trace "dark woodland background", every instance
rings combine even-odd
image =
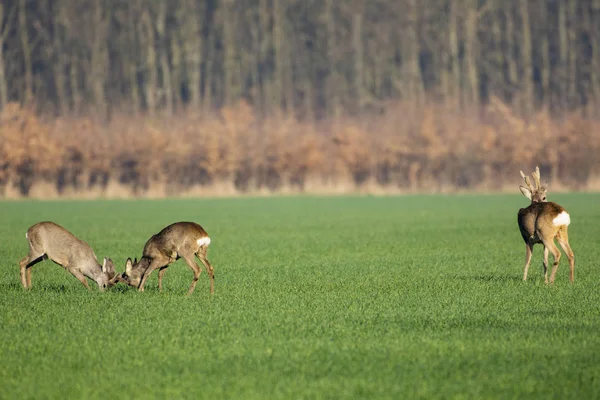
[[[0,197],[107,196],[145,196],[298,192],[425,192],[518,190],[520,168],[529,172],[540,164],[543,178],[550,180],[550,190],[600,190],[600,19],[600,0],[72,0],[1,0],[0,5]]]

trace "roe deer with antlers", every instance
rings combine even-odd
[[[550,277],[550,283],[554,282],[561,254],[554,241],[556,239],[568,257],[570,270],[570,281],[574,282],[574,255],[568,241],[568,227],[570,223],[570,216],[563,207],[553,202],[547,202],[546,197],[547,183],[541,186],[539,167],[532,174],[535,184],[535,188],[527,177],[521,170],[520,173],[528,187],[520,186],[521,193],[531,200],[531,205],[526,208],[520,209],[518,213],[518,225],[526,245],[526,261],[523,279],[526,281],[534,244],[541,242],[544,246],[544,258],[543,262],[545,283],[548,283],[547,271],[548,267],[548,252],[552,253],[554,260],[553,268]]]
[[[193,259],[195,255],[206,268],[210,281],[210,294],[214,293],[214,269],[207,259],[207,250],[211,240],[205,230],[198,224],[191,222],[179,222],[170,225],[151,237],[145,244],[142,257],[139,261],[128,258],[126,264],[126,271],[122,275],[121,280],[132,286],[138,287],[138,291],[144,291],[144,286],[149,276],[155,269],[159,269],[158,282],[159,290],[162,290],[162,279],[167,267],[179,258],[183,258],[194,274],[192,282],[188,292],[189,296],[194,290],[202,270]]]
[[[21,283],[25,289],[31,288],[31,267],[44,259],[49,259],[62,266],[77,278],[85,287],[89,289],[86,277],[96,282],[101,290],[109,288],[121,279],[115,272],[113,261],[105,257],[101,267],[92,249],[85,241],[79,239],[62,227],[52,222],[47,221],[38,223],[30,227],[25,234],[29,244],[29,254],[20,261],[20,269]]]

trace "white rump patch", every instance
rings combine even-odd
[[[197,240],[198,245],[202,247],[203,246],[208,246],[211,242],[211,241],[210,237],[206,236],[208,237],[204,237]]]
[[[569,214],[565,211],[564,211],[559,214],[553,219],[553,224],[556,226],[560,226],[567,225],[567,227],[570,223],[570,218]]]

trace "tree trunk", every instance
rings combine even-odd
[[[542,96],[542,102],[544,107],[550,107],[551,103],[551,88],[550,83],[551,69],[550,52],[549,37],[551,24],[549,22],[546,0],[539,0],[539,6],[538,21],[543,21],[544,30],[538,31],[540,42],[540,81]]]
[[[0,28],[2,28],[0,31],[0,113],[8,103],[8,87],[6,77],[5,69],[4,50],[4,46],[5,40],[7,33],[10,29],[11,18],[9,13],[6,24],[2,27],[2,21],[4,21],[5,11],[4,5],[0,3]]]
[[[65,5],[60,3],[59,3],[54,20],[53,49],[54,54],[53,73],[56,90],[56,98],[57,100],[59,113],[64,116],[68,114],[68,104],[65,86],[65,67],[67,63],[66,56],[66,50],[64,44],[64,29],[68,22],[65,13]]]
[[[224,104],[231,107],[239,97],[239,74],[237,54],[235,35],[235,26],[236,22],[233,10],[234,4],[233,0],[222,0],[222,5],[220,9],[222,27],[224,60],[224,81],[223,86]]]
[[[80,114],[82,103],[82,98],[80,93],[79,72],[78,70],[79,66],[79,61],[76,55],[72,54],[70,58],[69,67],[69,84],[71,95],[72,112],[76,115]]]
[[[568,62],[568,56],[569,52],[568,47],[569,42],[568,39],[567,16],[567,8],[564,1],[558,1],[558,26],[557,26],[559,38],[559,72],[557,81],[558,91],[556,94],[558,98],[557,105],[561,111],[565,111],[567,108],[570,100],[568,97],[568,78],[567,74]]]
[[[404,68],[407,85],[407,98],[415,105],[421,105],[423,100],[423,93],[424,89],[419,61],[420,49],[418,32],[419,20],[416,0],[410,0],[406,11],[407,15],[407,19],[403,36],[406,49],[404,52],[406,59]]]
[[[531,114],[535,107],[534,100],[534,87],[533,64],[532,56],[531,29],[529,18],[528,1],[519,1],[519,9],[521,16],[522,28],[521,54],[523,66],[523,81],[522,90],[523,92],[521,109],[527,118],[531,116]]]
[[[160,48],[160,60],[162,87],[162,91],[164,92],[165,102],[165,111],[167,116],[172,116],[173,112],[173,92],[171,70],[169,62],[169,42],[165,30],[167,16],[166,7],[167,9],[166,0],[161,0],[158,5],[158,10],[156,22],[156,27]]]
[[[458,15],[457,2],[451,0],[450,7],[450,13],[448,27],[448,41],[449,63],[448,67],[450,72],[449,86],[448,90],[450,99],[455,108],[459,108],[460,104],[462,103],[459,89],[461,86],[461,73],[459,53],[459,39],[458,34],[459,20]]]
[[[361,1],[361,9],[357,10],[353,15],[352,34],[352,44],[354,52],[354,86],[355,106],[356,114],[360,116],[364,107],[365,98],[364,93],[364,61],[362,36],[363,28],[363,5]]]
[[[567,29],[568,56],[567,73],[566,77],[567,81],[568,99],[568,104],[573,108],[581,106],[579,87],[580,78],[577,60],[578,56],[578,38],[580,22],[579,17],[577,14],[577,1],[569,1],[567,5],[567,12],[568,16]]]
[[[465,39],[464,60],[465,80],[466,86],[465,90],[468,101],[471,105],[478,106],[480,102],[479,89],[479,73],[477,64],[479,48],[478,44],[477,29],[478,20],[477,11],[477,0],[472,0],[467,3],[465,22]]]
[[[172,66],[171,71],[171,80],[173,104],[174,110],[177,110],[183,102],[181,95],[181,88],[183,84],[182,49],[175,33],[169,37],[170,43],[170,48],[172,53],[171,58],[171,62]]]
[[[512,102],[514,99],[515,93],[518,87],[518,67],[515,52],[515,34],[514,11],[510,1],[505,1],[505,5],[506,39],[505,58],[507,66],[507,81],[509,90],[507,94],[507,100]]]
[[[214,63],[214,57],[216,57],[216,40],[214,30],[214,26],[209,33],[207,39],[206,60],[204,84],[202,87],[202,97],[204,113],[208,113],[211,109],[213,105],[213,86],[215,78]]]
[[[179,17],[181,21],[181,31],[183,56],[187,78],[186,83],[190,99],[189,101],[192,109],[198,111],[201,106],[201,70],[203,46],[203,35],[202,28],[204,8],[204,2],[197,2],[193,0],[188,0],[183,2]]]
[[[339,87],[337,65],[337,53],[336,26],[334,18],[335,13],[333,0],[325,0],[325,10],[324,14],[326,27],[326,39],[328,68],[327,89],[327,95],[326,99],[328,112],[336,120],[340,117],[341,113],[340,104]]]
[[[273,46],[275,63],[274,74],[274,81],[275,87],[273,93],[273,98],[274,106],[285,113],[287,106],[285,103],[285,74],[287,73],[287,69],[285,63],[286,58],[284,46],[285,36],[284,28],[285,20],[285,15],[281,4],[282,0],[273,0]]]
[[[272,79],[268,76],[271,71],[267,69],[268,61],[269,57],[268,56],[273,36],[269,27],[271,19],[272,19],[268,0],[259,0],[259,17],[259,28],[260,42],[259,55],[258,59],[260,75],[260,86],[259,90],[262,108],[264,115],[273,112],[273,92],[271,83]]]
[[[141,30],[140,38],[143,38],[141,45],[144,50],[145,48],[146,62],[146,73],[145,91],[148,114],[152,117],[154,116],[157,108],[157,99],[158,87],[155,42],[154,32],[154,28],[149,10],[145,9],[142,13],[140,30]]]
[[[592,0],[592,12],[590,16],[591,21],[589,25],[590,27],[590,37],[592,52],[592,57],[590,71],[591,89],[592,97],[594,104],[594,111],[596,111],[600,105],[600,27],[600,0]]]
[[[93,13],[93,27],[94,33],[91,54],[90,65],[88,78],[89,80],[89,87],[91,87],[93,95],[93,101],[99,116],[104,119],[107,115],[105,88],[106,72],[108,68],[107,51],[106,45],[107,39],[108,22],[103,14],[102,0],[95,0]]]
[[[260,80],[261,72],[261,35],[262,35],[260,23],[260,16],[258,11],[256,11],[251,20],[249,28],[251,36],[252,47],[248,50],[253,53],[251,64],[248,68],[250,69],[250,76],[252,92],[251,94],[254,110],[262,114],[264,111],[264,106],[262,97]]]
[[[23,101],[26,105],[30,105],[33,100],[33,71],[31,55],[31,44],[29,38],[27,16],[26,12],[27,10],[26,0],[19,0],[19,13],[18,17],[19,21],[19,33],[21,44],[23,57],[24,77],[25,86],[23,96]]]
[[[129,96],[128,100],[132,107],[132,111],[135,116],[139,115],[141,103],[141,99],[138,78],[138,68],[139,58],[137,51],[132,50],[138,48],[140,44],[136,35],[137,30],[136,28],[139,24],[137,17],[140,11],[136,1],[129,1],[127,11],[127,27],[125,43],[122,51],[130,53],[128,57],[124,57],[123,65],[124,75],[123,79],[128,89]]]

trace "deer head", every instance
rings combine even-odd
[[[129,257],[126,262],[126,269],[124,273],[120,276],[119,280],[125,283],[130,286],[137,287],[139,286],[142,276],[147,268],[149,264],[147,259],[143,258],[138,261],[136,257],[133,262]]]
[[[110,258],[104,257],[101,271],[101,275],[99,279],[99,285],[101,289],[105,289],[110,288],[120,281],[120,275],[115,272],[114,263]]]
[[[535,203],[546,202],[546,194],[548,183],[547,181],[542,187],[540,180],[540,176],[539,167],[536,166],[536,170],[531,174],[534,180],[535,186],[536,187],[532,186],[530,179],[521,170],[520,173],[526,183],[527,187],[523,186],[519,186],[520,190],[524,196],[530,200],[532,204]]]

